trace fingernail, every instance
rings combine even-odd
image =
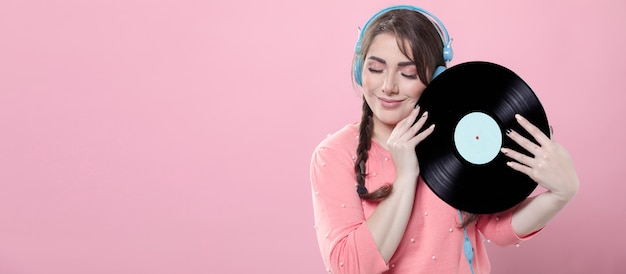
[[[500,150],[503,154],[507,154],[507,152],[504,148],[500,148],[502,149]]]
[[[506,133],[507,135],[511,133],[513,131],[510,129],[506,129]]]
[[[427,117],[428,116],[428,112],[426,110],[422,115],[422,117]]]
[[[523,117],[519,114],[515,114],[515,118],[518,120],[521,120],[522,118]]]
[[[414,109],[418,109],[419,108],[419,104],[416,104],[414,108]]]

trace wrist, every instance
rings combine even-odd
[[[576,191],[572,192],[560,193],[552,191],[549,191],[545,194],[548,194],[554,202],[556,204],[560,205],[564,205],[568,203],[572,200],[575,195]]]
[[[578,192],[579,184],[578,180],[576,180],[569,184],[566,184],[566,187],[562,188],[557,191],[553,190],[554,191],[550,191],[555,197],[557,199],[563,202],[568,202],[575,197],[576,193]]]
[[[398,185],[399,186],[409,185],[414,187],[417,183],[419,174],[419,172],[405,172],[401,173],[397,172],[394,184],[394,186]]]
[[[416,179],[419,175],[419,169],[396,169],[396,178],[411,179]]]

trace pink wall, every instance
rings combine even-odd
[[[390,2],[354,1],[198,1],[190,0],[154,1],[2,0],[0,10],[0,273],[30,274],[123,273],[324,273],[314,234],[307,166],[313,149],[325,136],[359,117],[359,98],[350,81],[350,62],[358,27],[373,13]],[[582,183],[578,197],[539,236],[520,247],[490,248],[494,273],[615,273],[626,270],[626,240],[623,236],[626,186],[624,182],[624,83],[626,2],[620,0],[576,1],[485,1],[422,1],[418,4],[442,18],[454,38],[455,63],[484,59],[510,67],[529,82],[543,102],[558,139],[573,154]]]

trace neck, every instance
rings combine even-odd
[[[375,140],[380,144],[386,149],[388,149],[387,146],[387,141],[392,132],[395,127],[395,125],[391,125],[383,123],[380,121],[375,119],[374,121],[373,134],[372,138]]]

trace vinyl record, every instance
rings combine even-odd
[[[481,214],[495,213],[506,210],[518,204],[532,193],[537,184],[526,175],[512,169],[505,164],[511,160],[500,152],[500,148],[505,147],[530,155],[506,135],[506,129],[512,129],[534,142],[534,140],[516,121],[514,114],[521,114],[549,137],[549,127],[545,112],[537,97],[529,86],[511,70],[496,64],[476,61],[459,64],[447,69],[427,86],[418,103],[423,111],[429,111],[428,121],[436,125],[435,131],[415,148],[419,159],[421,176],[433,192],[451,206],[467,212]]]

